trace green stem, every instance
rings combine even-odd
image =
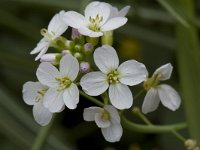
[[[133,98],[133,100],[137,99],[145,90],[143,89],[137,93]]]
[[[147,125],[137,124],[128,120],[122,115],[121,117],[123,126],[130,130],[135,132],[136,130],[136,132],[147,133],[163,133],[172,132],[174,130],[181,130],[186,128],[187,126],[187,124],[185,123],[181,123],[170,125]]]
[[[88,95],[83,92],[84,91],[79,90],[80,94],[81,95],[89,100],[94,103],[100,106],[100,107],[104,107],[104,104],[97,99]]]
[[[41,127],[41,129],[40,129],[36,138],[32,146],[31,150],[42,150],[44,146],[46,140],[48,136],[53,125],[54,119],[55,121],[55,117],[54,115],[51,121],[47,126]]]
[[[101,94],[101,98],[103,99],[105,105],[108,105],[109,101],[109,98],[107,92],[103,92],[105,93]]]
[[[148,125],[153,125],[148,119],[140,110],[139,108],[135,107],[133,109],[133,113],[137,115],[139,117]]]
[[[200,146],[200,119],[199,115],[200,97],[200,58],[200,47],[199,42],[198,31],[197,27],[193,26],[189,28],[187,28],[182,25],[177,23],[176,26],[177,48],[177,56],[179,73],[180,77],[180,81],[182,96],[184,107],[185,112],[191,137],[195,139]],[[183,9],[188,17],[190,17],[194,18],[195,16],[195,8],[196,8],[194,0],[178,0],[177,2],[179,6]]]
[[[185,143],[186,139],[176,131],[174,130],[170,131],[181,141],[184,143]]]

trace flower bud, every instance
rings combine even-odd
[[[49,54],[45,54],[41,56],[40,61],[43,62],[48,62],[54,64],[58,64],[59,61],[62,56],[61,54],[57,53],[47,53]]]
[[[86,54],[91,54],[91,52],[92,52],[94,48],[92,44],[93,43],[86,43],[84,46],[84,50]]]
[[[87,37],[86,40],[88,43],[92,43],[93,46],[96,46],[98,44],[99,40],[99,38],[97,37]]]
[[[66,49],[72,50],[74,48],[75,44],[73,41],[67,40],[66,39],[65,44]]]
[[[81,62],[80,65],[80,71],[83,73],[88,73],[90,70],[90,64],[87,62]]]
[[[192,139],[188,139],[185,141],[185,145],[187,149],[188,150],[199,150],[199,147],[197,147],[197,143],[196,140]]]
[[[78,59],[79,61],[83,59],[83,55],[81,53],[77,52],[74,54],[74,57]]]
[[[62,55],[71,54],[71,51],[69,50],[63,50],[62,53]]]
[[[81,38],[81,34],[79,33],[77,29],[73,28],[72,29],[72,35],[71,36],[73,40]]]
[[[78,44],[76,46],[75,44],[74,50],[77,52],[81,52],[83,48],[84,47]]]

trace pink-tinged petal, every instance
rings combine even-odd
[[[127,109],[131,107],[133,103],[133,99],[132,94],[129,88],[127,88],[129,87],[123,84],[119,83],[117,84],[111,84],[109,88],[109,96],[111,104],[118,109],[122,110],[123,109]]]
[[[157,89],[153,88],[151,88],[147,93],[144,99],[144,101],[142,105],[142,111],[145,115],[146,114],[150,112],[152,112],[158,108],[160,101],[160,100]]]
[[[177,110],[179,107],[181,103],[181,99],[179,95],[171,86],[164,84],[162,86],[161,84],[158,88],[158,93],[161,101],[163,105],[173,111]]]
[[[168,63],[164,65],[163,65],[156,70],[153,75],[154,77],[157,76],[157,80],[168,80],[171,76],[173,68],[174,67],[170,64],[172,63]]]
[[[37,77],[38,79],[41,83],[50,87],[57,87],[58,85],[58,83],[56,79],[57,78],[61,77],[61,75],[57,69],[56,67],[49,63],[45,62],[44,62],[40,64],[36,72]]]
[[[39,82],[34,82],[28,81],[30,82],[26,82],[23,86],[23,92],[22,90],[23,94],[23,98],[26,104],[31,105],[37,104],[36,103],[38,95],[38,91],[45,89],[47,89],[47,87],[43,85]]]
[[[108,45],[103,45],[103,46],[96,49],[94,53],[94,59],[95,63],[100,70],[104,73],[107,74],[111,71],[116,70],[118,68],[119,62],[118,56],[114,48]]]
[[[38,102],[35,106],[34,104],[33,111],[33,115],[37,123],[41,125],[41,126],[45,126],[46,125],[50,122],[52,118],[52,114],[48,109],[43,106],[43,102],[42,101]]]
[[[63,16],[63,21],[70,26],[76,29],[87,26],[87,22],[88,23],[83,15],[80,14],[74,11],[70,11],[66,12]]]
[[[49,88],[44,97],[43,103],[45,107],[49,109],[49,111],[54,113],[55,112],[61,112],[59,111],[63,110],[64,103],[63,96],[63,92],[59,92],[58,93],[57,88]]]
[[[84,92],[88,94],[89,95],[93,96],[97,96],[101,94],[107,90],[109,85],[106,78],[106,75],[100,72],[91,72],[87,74],[82,77],[80,81],[80,84]]]
[[[119,79],[121,83],[132,86],[135,85],[136,85],[144,81],[147,77],[148,73],[144,64],[138,62],[134,60],[128,60],[130,61],[126,61],[119,66],[118,71],[120,75],[120,79]]]
[[[85,16],[88,21],[90,20],[90,17],[94,19],[97,17],[97,14],[99,17],[103,17],[102,21],[100,22],[100,26],[104,24],[108,19],[110,15],[110,8],[109,4],[103,2],[99,2],[95,1],[96,2],[92,2],[86,6],[85,12]]]
[[[120,27],[124,25],[128,20],[127,18],[123,17],[117,17],[109,19],[101,28],[101,31],[105,31],[103,32],[107,31],[111,31]]]
[[[63,77],[67,77],[66,76],[70,78],[70,80],[74,81],[76,78],[78,74],[79,70],[79,63],[76,58],[71,55],[66,55],[63,57],[62,58],[60,62],[60,73],[61,73]]]
[[[69,87],[64,90],[63,97],[65,105],[70,109],[74,109],[76,108],[79,101],[79,92],[78,88],[76,84],[73,83],[69,86],[71,87]]]
[[[101,112],[102,110],[102,108],[98,107],[88,107],[90,108],[85,108],[83,113],[83,117],[85,121],[94,121],[95,120],[95,116],[96,114]]]
[[[110,126],[111,124],[110,120],[103,120],[102,117],[102,112],[98,113],[96,113],[95,116],[95,122],[99,128],[106,128]]]
[[[101,130],[103,135],[106,140],[106,141],[110,142],[114,143],[112,142],[116,142],[120,141],[123,131],[123,130],[120,124],[111,124],[111,126],[107,128],[102,128]]]

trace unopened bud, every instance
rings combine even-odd
[[[87,37],[86,40],[88,43],[92,43],[93,46],[96,46],[98,44],[99,40],[99,38],[97,37]]]
[[[74,50],[77,52],[81,52],[83,48],[84,47],[78,44],[76,46],[75,44]]]
[[[69,50],[63,50],[62,53],[62,55],[71,54],[71,51]]]
[[[78,59],[79,61],[83,59],[83,55],[81,53],[77,52],[74,54],[74,57]]]
[[[196,140],[192,139],[188,139],[185,141],[185,145],[187,149],[188,150],[199,150],[199,147],[197,147],[197,143]]]
[[[90,54],[93,50],[94,48],[92,44],[93,43],[86,43],[84,46],[84,50],[86,54]]]
[[[134,107],[132,110],[133,113],[136,114],[140,113],[141,112],[139,108],[138,107]]]
[[[72,28],[72,35],[71,36],[74,41],[74,39],[78,39],[82,36],[81,35],[78,31],[78,29]]]
[[[69,49],[70,50],[74,48],[75,44],[73,41],[67,40],[66,39],[65,44],[66,49]]]
[[[53,64],[57,64],[58,62],[57,58],[61,58],[61,54],[57,53],[48,53],[50,54],[45,54],[41,56],[40,61],[43,62],[48,62]]]
[[[80,65],[80,71],[83,73],[88,73],[90,70],[90,64],[87,62],[81,62]]]

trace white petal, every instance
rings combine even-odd
[[[43,126],[47,125],[51,120],[52,118],[52,114],[48,109],[43,106],[43,102],[41,101],[42,102],[38,102],[35,106],[34,104],[33,111],[33,115],[37,123]]]
[[[94,53],[94,59],[95,63],[102,72],[106,74],[113,70],[117,69],[118,65],[119,65],[119,61],[118,56],[114,48],[108,45],[103,45],[103,46],[96,49]]]
[[[78,74],[79,70],[79,64],[76,58],[71,55],[66,55],[63,57],[62,58],[60,62],[60,71],[63,77],[67,77],[66,76],[70,78],[70,80],[74,81],[76,78]]]
[[[44,97],[43,103],[45,107],[49,109],[50,112],[59,112],[63,109],[64,103],[63,96],[63,92],[58,92],[56,88],[50,88],[46,93]]]
[[[68,27],[66,24],[67,23],[64,23],[62,18],[65,12],[63,11],[61,11],[55,15],[51,20],[48,26],[48,32],[53,35],[53,39],[57,38],[58,37],[64,33]]]
[[[39,82],[34,82],[28,81],[30,82],[26,82],[23,86],[23,92],[22,90],[23,94],[23,98],[26,104],[30,105],[34,105],[36,103],[36,99],[38,95],[38,91],[42,90],[43,89],[47,89],[47,87],[43,85]]]
[[[102,112],[98,113],[96,113],[95,116],[95,122],[99,128],[106,128],[110,126],[111,124],[112,123],[108,120],[103,120],[102,117]]]
[[[128,60],[130,61],[126,61],[119,66],[118,71],[120,75],[120,79],[118,80],[124,84],[129,85],[131,86],[136,85],[144,81],[147,77],[148,72],[147,71],[145,65],[134,60]]]
[[[101,32],[95,32],[85,27],[86,28],[82,27],[77,30],[81,33],[79,34],[85,35],[91,37],[99,37],[103,35],[103,33]]]
[[[125,17],[127,14],[130,8],[130,6],[126,6],[120,10],[118,14],[119,17]]]
[[[109,96],[111,104],[118,109],[127,109],[131,107],[133,103],[133,99],[132,94],[129,88],[127,88],[129,87],[125,85],[118,83],[120,84],[111,84],[109,88]]]
[[[168,63],[168,64],[163,65],[156,70],[153,75],[153,76],[157,76],[157,79],[160,80],[166,80],[170,78],[171,76],[171,75],[173,68],[171,64],[172,63]]]
[[[160,100],[157,89],[151,88],[147,93],[144,99],[144,101],[142,105],[142,111],[145,115],[147,113],[152,112],[157,109],[158,105],[159,107]]]
[[[181,99],[179,95],[171,86],[164,84],[162,86],[161,84],[158,88],[158,93],[160,98],[163,105],[173,111],[174,111],[179,108],[181,101]]]
[[[110,5],[111,13],[110,14],[110,18],[119,17],[118,15],[119,11],[117,7],[114,7]]]
[[[127,18],[123,17],[116,17],[111,19],[110,19],[101,27],[101,31],[105,31],[103,32],[107,31],[110,31],[118,28],[124,25],[128,20]]]
[[[81,27],[85,27],[87,23],[87,22],[84,16],[74,11],[69,11],[65,13],[63,17],[63,21],[70,26],[77,29]]]
[[[110,113],[112,123],[120,123],[120,117],[117,110],[116,109],[116,108],[111,105],[105,105],[104,108],[105,109]]]
[[[81,78],[80,83],[81,86],[84,91],[85,92],[89,95],[94,96],[100,95],[101,94],[107,90],[109,85],[106,78],[106,75],[100,72],[91,72],[85,75]]]
[[[49,41],[48,41],[44,38],[40,40],[36,47],[32,50],[30,54],[34,54],[39,53],[35,59],[36,62],[42,55],[46,53],[49,47],[50,43]]]
[[[95,19],[98,14],[100,16],[98,17],[103,17],[103,19],[100,23],[100,26],[106,22],[110,15],[110,8],[108,4],[103,2],[99,2],[95,1],[97,2],[92,2],[89,4],[87,6],[85,10],[85,16],[87,19],[88,21],[90,17],[94,19]]]
[[[94,121],[95,117],[96,112],[97,113],[100,113],[102,110],[102,108],[98,107],[88,107],[90,108],[85,108],[83,113],[83,117],[85,121]]]
[[[101,130],[103,135],[106,140],[106,141],[111,142],[118,142],[120,139],[122,135],[123,131],[123,130],[120,124],[112,124],[110,127],[106,128],[102,128]]]
[[[74,109],[76,108],[79,101],[79,91],[77,86],[75,86],[77,85],[73,83],[69,86],[71,87],[69,87],[64,90],[63,97],[65,105],[70,109]]]
[[[50,87],[57,87],[58,85],[58,81],[57,83],[56,78],[61,77],[61,76],[56,67],[55,68],[52,64],[45,62],[44,62],[40,64],[36,72],[37,77],[38,79],[41,83]]]

